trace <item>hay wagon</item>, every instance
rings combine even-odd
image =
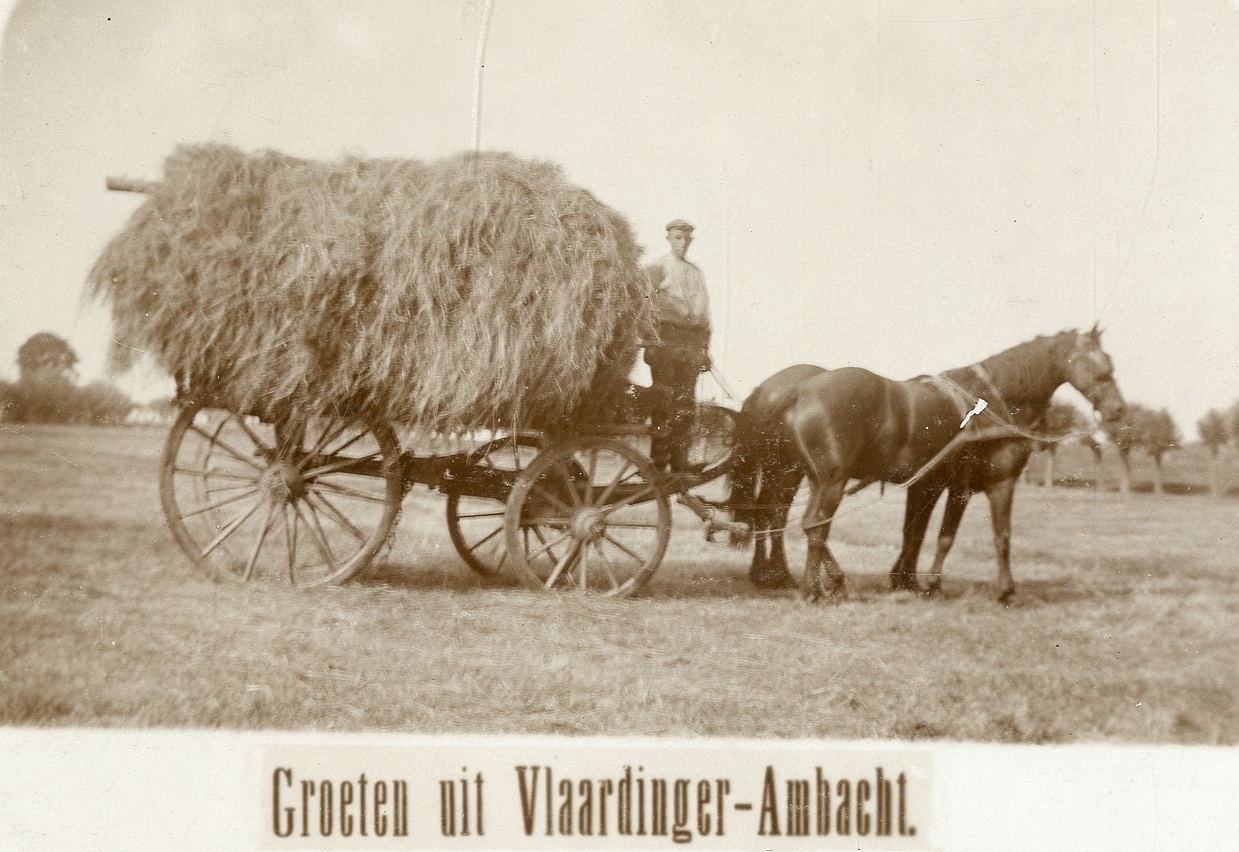
[[[181,409],[167,439],[161,470],[161,502],[176,541],[195,564],[214,577],[242,582],[276,578],[300,586],[342,582],[362,571],[390,541],[407,493],[417,483],[445,494],[449,538],[468,566],[486,577],[511,569],[529,588],[629,595],[643,586],[657,569],[669,541],[673,497],[704,521],[707,536],[734,528],[719,507],[693,492],[726,472],[735,436],[734,412],[720,406],[700,405],[694,428],[692,475],[659,472],[648,457],[650,426],[607,407],[623,394],[639,342],[653,331],[639,252],[627,223],[551,166],[502,155],[464,156],[437,163],[348,160],[330,165],[211,145],[183,147],[169,158],[162,183],[108,179],[109,188],[147,193],[148,198],[90,273],[95,292],[111,300],[121,351],[145,350],[176,379]],[[428,443],[428,435],[456,434],[458,448],[446,453]]]

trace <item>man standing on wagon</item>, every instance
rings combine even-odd
[[[645,347],[644,360],[650,367],[653,390],[651,458],[657,468],[689,473],[688,453],[695,410],[695,391],[698,374],[710,369],[711,361],[708,352],[711,332],[708,297],[703,272],[694,264],[686,260],[685,255],[692,241],[693,226],[680,218],[666,225],[671,252],[645,268],[652,284],[652,299],[657,320],[659,343]]]

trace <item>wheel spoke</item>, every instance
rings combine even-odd
[[[365,534],[359,529],[333,504],[323,495],[318,493],[315,489],[311,488],[306,491],[307,501],[311,495],[320,502],[325,513],[339,525],[351,533],[363,544],[366,540]]]
[[[612,585],[612,589],[618,589],[622,585],[617,579],[613,571],[609,559],[607,558],[600,545],[596,545],[598,555],[602,563],[604,571]]]
[[[219,447],[239,461],[248,466],[261,473],[263,469],[252,460],[244,456],[227,443],[217,436],[212,436],[203,430],[195,424],[191,424],[189,428],[195,432],[211,444]]]
[[[552,558],[555,558],[552,548],[571,536],[570,532],[566,531],[561,532],[558,536],[548,543],[541,533],[538,527],[533,527],[534,531],[542,546],[536,550],[528,552],[526,558],[531,561],[547,552],[551,553]]]
[[[469,519],[494,518],[503,517],[506,513],[503,509],[497,511],[469,513],[458,513],[457,516],[460,519]]]
[[[313,448],[310,448],[308,458],[315,456],[323,452],[328,445],[347,429],[349,424],[341,419],[334,422],[331,429],[325,429],[320,435]]]
[[[364,437],[368,433],[363,429],[359,429],[357,433],[342,445],[333,449],[330,455],[338,455]],[[348,423],[343,427],[338,434],[343,434],[344,429],[348,428]],[[324,444],[324,448],[328,445]]]
[[[607,521],[607,528],[634,529],[645,529],[656,530],[658,526],[656,521],[644,522],[629,521],[625,522],[621,522]]]
[[[283,512],[285,524],[287,549],[289,583],[294,586],[296,581],[295,567],[297,544],[297,526],[298,520],[290,505],[285,503]]]
[[[215,485],[205,488],[205,493],[208,497],[225,492],[234,491],[245,488],[256,489],[259,480],[253,479],[246,479],[237,484],[225,485]]]
[[[182,520],[216,509],[217,509],[258,493],[258,488],[249,488],[251,489],[242,494],[230,496],[180,515]],[[208,494],[213,493],[208,490]],[[244,487],[242,486],[233,486],[236,487]]]
[[[643,499],[657,497],[658,491],[656,487],[647,483],[646,489],[634,492],[616,503],[610,504],[604,504],[601,510],[605,517],[624,507],[631,505],[637,501]]]
[[[219,477],[235,479],[251,483],[255,483],[259,481],[259,477],[255,476],[247,476],[242,474],[222,470],[215,468],[203,470],[197,470],[185,468],[173,467],[173,473],[197,478]]]
[[[578,562],[579,568],[579,588],[582,594],[586,593],[588,582],[589,542],[583,542],[579,548],[579,558]]]
[[[577,490],[576,486],[570,471],[565,469],[562,459],[554,467],[555,472],[558,473],[563,480],[571,497],[573,509],[579,508],[582,504],[581,495]]]
[[[250,427],[245,422],[244,415],[230,414],[231,419],[235,420],[256,447],[262,449],[272,449],[275,447],[268,447]]]
[[[469,547],[470,552],[474,552],[480,547],[487,542],[503,532],[503,527],[498,527],[477,542]]]
[[[247,560],[244,573],[241,580],[248,583],[267,535],[274,521],[276,504],[269,502],[266,516],[263,521],[263,525]]]
[[[594,448],[590,453],[589,468],[587,474],[587,492],[591,500],[590,505],[592,505],[593,489],[593,484],[596,479],[598,451]]]
[[[569,549],[557,562],[553,570],[545,582],[544,587],[548,589],[552,588],[565,568],[575,561],[580,549],[580,541],[574,541],[573,545]],[[569,582],[572,582],[571,571],[568,575]]]
[[[628,470],[634,466],[627,458],[623,458],[623,464],[612,481],[607,485],[602,494],[598,498],[597,505],[605,505],[616,488],[626,477]]]
[[[371,494],[331,481],[316,480],[311,487],[326,490],[335,495],[382,504],[386,502],[385,498]]]
[[[554,503],[565,513],[569,515],[574,514],[574,509],[562,501],[558,496],[547,490],[541,481],[534,483],[534,489],[542,496]]]
[[[291,503],[297,516],[309,531],[317,549],[324,558],[330,570],[334,573],[338,568],[337,564],[327,541],[320,522],[310,501],[305,500],[312,522],[306,519],[298,502]]]
[[[644,559],[638,555],[621,542],[616,539],[607,533],[603,533],[606,540],[610,542],[629,556],[639,564],[644,564]]]
[[[260,498],[246,511],[234,517],[206,547],[200,554],[204,558],[214,551],[218,546],[234,532],[250,517],[254,514],[262,503]]]

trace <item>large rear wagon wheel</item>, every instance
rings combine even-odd
[[[214,578],[238,582],[278,581],[301,587],[344,582],[362,570],[389,539],[404,496],[399,444],[389,425],[339,417],[314,418],[298,428],[278,427],[229,411],[191,404],[182,409],[166,442],[161,475],[161,502],[173,535],[194,564]]]
[[[647,457],[622,442],[600,437],[581,438],[544,451],[517,480],[508,501],[505,528],[509,561],[527,587],[536,591],[567,590],[611,596],[627,596],[639,590],[656,571],[670,538],[671,508],[663,478]]]
[[[517,475],[529,466],[541,451],[542,441],[534,435],[517,435],[498,438],[481,445],[467,455],[467,466],[476,471],[489,483],[495,486],[491,494],[465,493],[449,485],[446,505],[447,527],[452,544],[469,567],[482,576],[491,577],[498,575],[508,561],[504,524],[506,500]]]

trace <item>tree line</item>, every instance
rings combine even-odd
[[[1155,409],[1130,401],[1122,417],[1115,422],[1102,424],[1100,428],[1105,437],[1118,450],[1120,458],[1120,490],[1125,493],[1131,491],[1131,468],[1133,451],[1143,451],[1153,459],[1155,472],[1154,491],[1161,493],[1163,480],[1162,461],[1167,453],[1181,446],[1182,438],[1167,408]],[[1100,471],[1102,445],[1092,418],[1070,403],[1053,402],[1047,412],[1039,432],[1046,437],[1036,448],[1048,452],[1045,482],[1053,483],[1057,446],[1072,436],[1092,451],[1096,465]]]
[[[19,349],[17,355],[19,378],[14,384],[0,380],[0,421],[7,420],[12,422],[111,425],[121,424],[138,405],[112,383],[98,380],[79,386],[74,368],[80,359],[65,340],[49,332],[41,332],[31,336]]]

